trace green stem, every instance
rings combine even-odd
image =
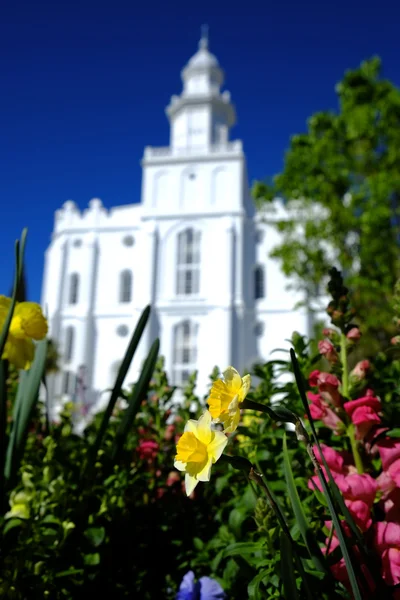
[[[349,381],[347,353],[347,340],[346,335],[342,332],[340,342],[340,356],[342,367],[342,395],[346,398],[348,398],[349,390]]]
[[[364,470],[363,464],[361,456],[359,452],[357,441],[355,438],[355,432],[354,425],[350,424],[347,429],[347,434],[350,440],[351,447],[355,463],[358,473],[363,474]]]
[[[342,367],[342,394],[347,400],[349,396],[349,376],[348,367],[347,344],[347,339],[344,333],[342,333],[340,342],[341,346],[340,351],[340,356]],[[351,423],[347,428],[347,434],[350,440],[351,447],[355,463],[358,473],[362,474],[364,470],[361,456],[359,452],[357,441],[355,438],[355,432],[354,425]]]

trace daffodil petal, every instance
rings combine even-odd
[[[212,457],[214,463],[219,459],[221,455],[227,444],[228,440],[227,436],[223,432],[217,431],[214,433],[215,437],[211,443],[208,447],[208,452]]]
[[[200,481],[205,482],[210,480],[211,468],[213,463],[211,455],[207,461],[206,465],[204,467],[197,475],[197,480]]]
[[[197,438],[197,424],[198,424],[196,420],[190,419],[186,424],[184,430],[184,432],[191,432],[195,434]]]
[[[232,416],[239,410],[239,401],[238,396],[235,396],[229,405],[228,409],[228,413],[231,417]]]
[[[237,395],[229,405],[227,418],[224,421],[224,433],[232,433],[236,430],[240,420],[240,414],[239,401]]]
[[[251,383],[251,377],[248,373],[248,375],[245,375],[242,379],[242,391],[241,389],[242,401],[246,397],[250,389]]]
[[[19,369],[29,369],[32,363],[34,356],[34,344],[32,340],[28,339],[17,339],[9,335],[8,337],[3,354],[3,358],[8,360]]]
[[[210,443],[212,437],[211,424],[212,418],[210,413],[207,409],[200,417],[197,424],[197,437],[200,441],[206,445]]]
[[[20,302],[15,309],[13,319],[10,328],[10,333],[15,328],[16,337],[26,337],[40,340],[44,338],[47,333],[48,329],[47,321],[44,316],[41,308],[39,304],[32,302]]]
[[[198,480],[194,477],[186,473],[185,478],[185,488],[187,496],[191,496],[190,495],[198,484]]]
[[[174,462],[174,466],[177,470],[181,471],[185,471],[187,463],[184,463],[180,461],[176,461]]]
[[[11,298],[9,298],[3,295],[0,295],[0,309],[4,309],[7,311],[8,311],[11,304]]]
[[[230,366],[225,370],[223,374],[226,384],[230,389],[235,391],[236,392],[241,388],[242,384],[242,380],[237,370]]]

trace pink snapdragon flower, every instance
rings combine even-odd
[[[358,341],[359,340],[361,336],[361,332],[359,328],[358,327],[354,327],[350,329],[346,335],[346,338],[349,340],[354,341]]]
[[[382,470],[387,471],[392,463],[400,459],[400,439],[386,437],[376,442],[379,452],[382,463]]]
[[[176,426],[173,424],[169,424],[168,426],[167,424],[164,434],[164,438],[166,441],[170,441],[174,437],[176,429]]]
[[[371,511],[378,488],[377,482],[368,474],[358,474],[355,469],[354,465],[348,464],[348,454],[339,452],[322,444],[321,449],[333,477],[344,498],[345,503],[361,531],[366,531],[371,527],[372,523]],[[310,489],[316,489],[323,491],[318,476],[314,475],[307,484]],[[322,460],[318,450],[315,446],[314,448],[315,456],[322,466]],[[326,479],[328,479],[327,474],[323,466],[321,467]]]
[[[378,440],[375,445],[378,449],[382,463],[382,472],[378,478],[379,487],[383,493],[383,500],[395,487],[400,488],[400,439],[385,437],[385,438]]]
[[[336,482],[344,497],[345,503],[361,531],[366,531],[371,527],[372,523],[371,511],[378,487],[376,482],[369,474],[364,474],[352,473],[344,478],[340,478]]]
[[[150,440],[141,440],[137,449],[139,456],[142,460],[146,460],[151,463],[156,457],[158,453],[159,447],[158,443],[154,441]]]
[[[336,350],[333,344],[328,340],[323,340],[318,342],[318,349],[320,354],[325,357],[328,361],[332,363],[336,363],[338,360],[338,355]]]
[[[375,526],[375,545],[378,551],[381,555],[382,563],[382,576],[388,585],[397,585],[400,581],[400,524],[391,522],[378,522]]]
[[[317,370],[314,370],[309,377],[309,384],[314,387],[318,387],[319,392],[325,401],[337,407],[341,406],[342,402],[339,391],[340,381],[335,375]]]
[[[336,482],[340,479],[344,479],[347,475],[355,470],[354,466],[347,464],[349,457],[347,453],[343,452],[339,452],[328,446],[321,444],[322,453],[331,472],[333,477]],[[308,481],[308,487],[313,490],[316,488],[322,492],[322,487],[317,475],[315,475]],[[327,473],[323,464],[323,462],[317,446],[314,444],[313,451],[321,467],[326,480],[329,480]]]
[[[332,339],[336,338],[338,336],[338,332],[335,330],[331,328],[324,328],[322,331],[323,336],[328,337],[326,338]]]
[[[356,427],[356,435],[357,439],[364,439],[374,425],[379,424],[381,420],[378,414],[382,407],[379,399],[374,396],[372,390],[368,390],[364,397],[346,402],[343,407]]]
[[[363,360],[358,362],[350,373],[350,379],[354,381],[359,381],[364,380],[368,371],[371,367],[371,364],[369,360]]]
[[[320,394],[315,394],[311,392],[307,392],[307,396],[311,403],[309,407],[312,418],[316,420],[321,420],[328,428],[332,429],[335,433],[339,433],[339,432],[344,426],[343,422],[338,416],[334,410],[325,402]]]

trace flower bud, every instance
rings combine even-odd
[[[350,329],[346,335],[347,339],[355,342],[359,340],[361,336],[361,333],[358,327],[354,327]]]
[[[323,355],[329,362],[333,363],[337,362],[338,358],[338,356],[335,348],[332,343],[328,340],[323,340],[318,343],[318,349],[321,355]]]

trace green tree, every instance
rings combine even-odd
[[[274,177],[271,184],[258,182],[254,185],[253,194],[260,207],[278,196],[290,207],[295,205],[297,214],[286,221],[277,221],[276,225],[282,233],[282,243],[273,249],[272,256],[281,260],[284,272],[292,278],[293,283],[312,294],[327,275],[329,267],[335,264],[341,268],[350,287],[354,290],[353,303],[371,337],[380,330],[381,343],[385,343],[392,333],[391,302],[395,283],[400,273],[399,247],[400,233],[400,91],[393,83],[381,77],[381,60],[376,57],[362,63],[358,69],[346,71],[343,79],[336,87],[340,110],[333,112],[319,112],[309,117],[307,132],[292,136],[282,172]],[[303,227],[299,228],[299,210],[303,220]]]

